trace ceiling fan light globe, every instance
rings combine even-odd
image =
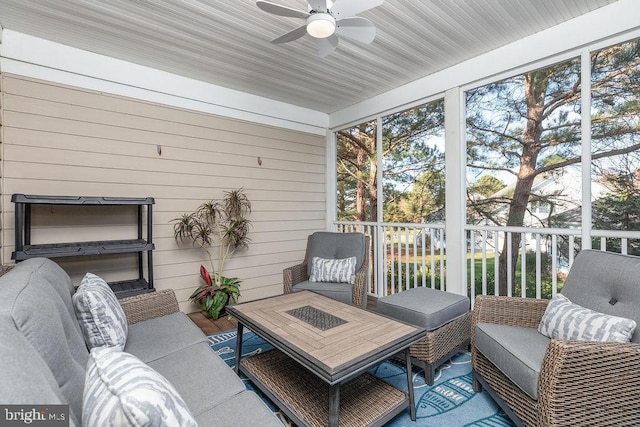
[[[307,18],[307,31],[310,36],[321,39],[326,38],[334,34],[336,27],[336,22],[334,17],[327,13],[315,13]]]

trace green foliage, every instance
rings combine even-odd
[[[419,199],[409,200],[412,190],[429,195],[429,189],[415,189],[424,186],[426,182],[419,182],[419,178],[425,171],[444,172],[444,154],[428,139],[432,137],[442,137],[444,130],[444,102],[440,100],[384,117],[382,129],[382,153],[377,152],[376,121],[367,122],[337,132],[337,218],[342,221],[377,221],[378,186],[383,185],[384,209],[384,221],[406,222],[415,220],[416,214],[430,209],[418,205]],[[383,167],[383,182],[379,183],[377,179],[378,167]],[[443,204],[441,199],[437,209],[441,208]]]
[[[377,175],[376,130],[376,121],[371,121],[337,132],[337,157],[336,161],[337,183],[338,219],[344,221],[360,221],[375,220],[377,208]]]
[[[199,303],[216,320],[222,308],[230,301],[236,302],[239,295],[240,280],[236,278],[228,278],[222,275],[225,262],[236,250],[247,248],[250,241],[248,234],[251,223],[247,216],[251,211],[251,204],[243,189],[238,189],[225,192],[222,200],[211,200],[202,204],[194,212],[182,214],[179,218],[174,219],[174,237],[176,241],[182,242],[189,239],[194,246],[200,248],[205,251],[209,259],[211,267],[211,273],[202,265],[200,270],[201,278],[206,282],[194,291],[190,297],[191,302]]]
[[[193,292],[189,298],[192,301],[200,303],[205,311],[211,316],[213,320],[217,320],[223,309],[229,302],[236,303],[240,294],[239,288],[241,281],[237,278],[229,278],[222,276],[219,285],[214,282],[212,283],[207,281]]]
[[[628,230],[640,230],[640,183],[637,171],[638,161],[631,162],[628,156],[617,168],[620,172],[603,175],[603,182],[611,191],[593,203],[593,224],[595,229]],[[627,243],[627,253],[636,255],[640,253],[640,242],[636,239],[629,239]],[[621,253],[622,245],[621,239],[607,239],[607,250]],[[599,246],[599,242],[595,242],[595,247]]]
[[[434,168],[422,173],[415,181],[408,198],[405,210],[409,217],[409,222],[418,222],[422,221],[431,222],[435,222],[438,220],[433,218],[436,213],[443,210],[445,206],[445,197],[446,193],[445,182],[445,175],[443,170],[439,170]]]
[[[501,190],[506,186],[503,181],[491,175],[483,175],[473,184],[469,185],[468,190],[469,193],[476,194],[480,195],[484,197],[488,197],[496,193]]]
[[[467,92],[468,167],[475,175],[512,171],[519,181],[514,194],[501,200],[503,209],[511,214],[514,209],[524,209],[530,196],[532,177],[581,162],[581,138],[579,113],[580,97],[580,61],[576,58],[499,81]],[[597,154],[600,162],[607,157],[623,155],[640,149],[637,138],[640,127],[640,39],[595,51],[592,56],[592,153]],[[476,207],[478,216],[496,215],[497,209],[487,209],[485,200],[471,199],[469,205],[469,216],[473,218]],[[496,221],[495,223],[523,226],[521,211]],[[559,203],[566,195],[557,193],[549,202],[552,206]],[[478,180],[470,189],[480,185]],[[513,197],[519,203],[510,203]]]
[[[535,285],[536,281],[536,253],[533,251],[528,251],[526,255],[525,284],[526,282],[526,296],[529,298],[536,298],[536,293]],[[545,254],[541,254],[541,297],[549,300],[552,296],[552,283],[551,262]],[[495,294],[495,258],[486,258],[486,274],[487,294],[491,295]],[[475,280],[473,284],[476,296],[483,294],[482,289],[482,260],[478,258],[474,260],[475,274]],[[521,296],[522,285],[522,277],[521,260],[519,257],[515,270],[515,276],[513,280],[513,285],[512,296]],[[467,279],[468,287],[467,292],[471,295],[471,268],[468,263]],[[558,292],[561,289],[564,282],[559,277],[556,283]]]
[[[427,261],[425,269],[423,269],[421,259],[417,259],[415,267],[412,258],[401,263],[393,260],[394,285],[392,289],[392,277],[391,264],[387,269],[387,293],[415,287],[414,282],[420,287],[424,276],[426,287],[431,287],[432,274],[435,279],[435,289],[441,289],[442,284],[440,267],[440,256],[435,256],[435,271],[430,270],[431,260]],[[536,252],[528,251],[526,255],[526,272],[525,281],[527,285],[526,294],[527,298],[536,298],[536,292],[535,286],[536,280]],[[541,297],[547,299],[552,298],[552,286],[551,263],[545,254],[541,254]],[[495,294],[495,259],[489,256],[486,260],[486,272],[487,294],[491,295]],[[482,260],[478,257],[474,262],[475,269],[474,284],[475,295],[482,295]],[[517,263],[515,277],[513,281],[514,286],[512,296],[521,296],[521,263],[520,258]],[[467,294],[471,296],[471,267],[468,262],[467,273]],[[564,282],[560,276],[556,280],[557,291],[561,290]]]
[[[423,278],[424,278],[426,287],[431,287],[431,270],[429,264],[423,270],[421,260],[418,260],[415,267],[412,261],[408,261],[408,276],[407,273],[407,262],[400,263],[397,261],[393,261],[393,266],[394,286],[392,290],[392,277],[391,266],[388,266],[387,273],[387,292],[390,293],[393,291],[397,292],[401,289],[404,290],[414,288],[416,283],[418,287],[421,287]],[[435,276],[435,289],[441,289],[441,276],[439,268],[432,272]]]

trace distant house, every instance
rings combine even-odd
[[[574,216],[570,212],[580,212],[582,204],[581,184],[582,180],[582,172],[580,166],[570,166],[545,174],[538,175],[535,179],[532,188],[528,206],[523,223],[523,227],[550,227],[573,228],[579,226],[579,221],[570,221]],[[591,189],[591,202],[603,197],[609,190],[598,182],[592,182]],[[508,205],[503,205],[494,212],[494,218],[502,219],[501,223],[506,224]],[[498,198],[513,194],[515,187],[515,182],[489,197]],[[560,223],[562,218],[566,218],[566,223]]]
[[[522,226],[530,228],[578,228],[581,222],[582,196],[582,172],[580,166],[570,166],[545,174],[541,174],[535,178]],[[501,204],[493,213],[493,219],[498,221],[502,225],[506,225],[509,208],[508,204]],[[480,235],[476,239],[477,248],[485,245],[489,248],[493,248],[497,245],[502,245],[502,239],[497,243],[495,234],[489,233],[484,241]],[[591,189],[591,202],[603,197],[609,190],[599,182],[592,182]],[[488,198],[492,199],[511,198],[515,188],[515,182],[505,187]],[[535,232],[524,234],[527,250],[536,250]],[[546,252],[545,244],[540,251]],[[496,225],[487,221],[485,225]]]

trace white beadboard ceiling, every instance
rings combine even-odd
[[[5,28],[82,49],[222,86],[327,113],[331,113],[581,15],[617,0],[386,0],[383,5],[360,14],[376,23],[377,37],[371,45],[365,45],[342,38],[336,51],[325,59],[317,57],[314,40],[308,35],[296,41],[281,45],[270,44],[271,40],[303,24],[302,20],[271,15],[259,10],[254,0],[0,0],[0,25]],[[302,10],[307,8],[306,0],[271,0],[275,3]]]

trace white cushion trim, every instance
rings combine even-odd
[[[556,339],[609,342],[630,342],[636,326],[635,320],[600,313],[573,303],[568,298],[561,294],[556,294],[549,303],[538,327],[538,331],[549,338]]]

